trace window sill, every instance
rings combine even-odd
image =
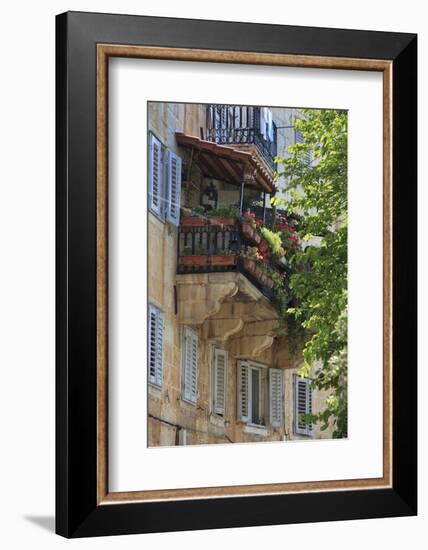
[[[244,432],[256,435],[267,436],[271,433],[270,432],[268,428],[264,426],[247,424],[244,429]]]

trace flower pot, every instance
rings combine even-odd
[[[180,225],[186,227],[199,226],[203,226],[207,225],[207,221],[205,219],[198,216],[182,216],[180,223]]]
[[[214,266],[227,266],[234,265],[235,261],[235,256],[233,255],[214,255],[210,257],[210,259],[209,263]]]
[[[262,237],[261,236],[257,231],[253,229],[253,242],[254,240],[255,244],[260,245],[262,241]]]
[[[270,277],[266,276],[266,282],[265,286],[270,289],[272,289],[274,285],[274,282]]]
[[[210,223],[211,225],[220,226],[225,226],[234,225],[236,221],[232,218],[225,218],[217,216],[214,216],[209,218]]]
[[[187,217],[182,217],[181,220],[180,225],[183,226],[187,227],[198,226],[202,226],[206,225],[206,221],[203,219],[197,216],[185,216]]]
[[[254,234],[255,232],[253,228],[250,224],[246,223],[243,223],[242,226],[242,232],[244,236],[245,237],[251,240],[254,240]]]
[[[181,265],[188,266],[204,266],[208,265],[208,258],[210,258],[206,255],[191,255],[187,256],[182,256],[180,260]]]
[[[270,245],[269,244],[264,238],[259,235],[260,239],[259,249],[260,247],[260,249],[263,253],[267,251],[268,250]]]
[[[260,266],[256,265],[255,266],[255,274],[258,279],[261,280],[261,279],[264,275],[264,271],[263,270]]]
[[[244,257],[243,264],[244,269],[245,269],[250,272],[253,273],[255,268],[255,263],[254,261]]]

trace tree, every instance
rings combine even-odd
[[[285,156],[276,158],[280,169],[276,177],[286,176],[285,197],[273,198],[273,205],[283,204],[288,212],[299,216],[297,230],[303,246],[294,253],[290,260],[294,269],[289,281],[293,305],[287,311],[306,333],[303,352],[304,363],[300,375],[307,376],[313,364],[320,364],[312,383],[313,387],[329,391],[323,412],[306,417],[306,421],[322,422],[322,429],[327,429],[330,420],[335,426],[334,437],[346,437],[347,433],[347,209],[347,112],[333,110],[304,110],[304,119],[296,119],[295,128],[304,136],[304,141],[288,147]]]

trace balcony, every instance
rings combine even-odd
[[[262,111],[263,107],[224,105],[210,105],[207,110],[207,140],[220,144],[237,146],[254,154],[258,152],[269,169],[275,171],[275,164],[274,160],[277,154],[277,129],[275,124],[271,119],[265,123],[265,119]]]
[[[238,272],[244,275],[264,296],[270,300],[274,297],[273,288],[274,284],[272,279],[258,263],[243,256],[242,252],[249,246],[256,246],[263,251],[268,251],[269,245],[260,234],[256,232],[249,223],[231,220],[213,219],[204,219],[184,215],[178,231],[178,243],[177,274],[184,274],[227,272]],[[268,262],[269,269],[280,272],[281,268],[273,262]]]

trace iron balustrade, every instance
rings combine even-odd
[[[241,241],[239,225],[228,226],[208,225],[202,225],[200,226],[179,226],[178,237],[178,265],[184,264],[181,258],[191,256],[214,256],[229,255],[233,256],[239,253],[241,249]]]
[[[274,159],[277,154],[277,126],[272,122],[272,139],[269,138],[266,131],[262,132],[260,125],[260,107],[224,105],[209,105],[207,112],[207,139],[216,143],[226,145],[240,145],[253,144],[257,147],[268,164],[274,171],[275,165]]]
[[[203,273],[233,271],[241,272],[266,296],[271,300],[274,296],[271,288],[267,288],[256,276],[245,268],[241,253],[248,245],[253,246],[255,245],[247,239],[242,230],[242,224],[238,223],[234,225],[180,225],[178,229],[177,254],[177,273],[181,274],[190,273]],[[274,263],[269,261],[269,267],[278,271]]]

